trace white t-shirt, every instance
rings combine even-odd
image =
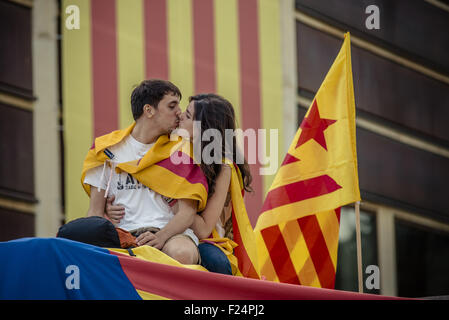
[[[117,173],[111,169],[111,165],[113,166],[119,163],[141,159],[154,144],[144,144],[139,142],[130,135],[129,135],[121,141],[121,142],[107,149],[113,154],[113,159],[106,162],[106,166],[100,166],[87,171],[83,182],[92,186],[91,192],[96,192],[97,188],[107,190],[108,182],[110,180],[108,192],[108,196],[115,195],[114,205],[122,205],[125,209],[125,215],[117,226],[125,230],[129,231],[143,227],[150,227],[163,228],[170,220],[174,216],[170,207],[163,199],[161,195],[155,192],[139,182],[135,177],[125,172]],[[198,245],[198,239],[190,228],[183,233],[190,237]]]

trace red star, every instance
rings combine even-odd
[[[320,118],[320,116],[316,100],[314,100],[313,104],[308,117],[303,120],[300,126],[302,130],[296,146],[297,148],[309,140],[314,139],[318,143],[327,151],[326,140],[325,142],[324,132],[329,126],[336,122],[335,120]]]

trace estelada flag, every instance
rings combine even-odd
[[[198,211],[204,210],[207,202],[208,186],[207,181],[199,165],[194,162],[193,157],[192,148],[182,148],[181,138],[176,139],[172,139],[167,135],[162,135],[157,140],[152,148],[141,159],[117,164],[114,168],[115,171],[123,171],[128,173],[135,177],[138,181],[152,190],[166,197],[176,199],[187,199],[198,200]],[[122,130],[117,130],[105,135],[96,138],[84,161],[81,177],[81,183],[86,192],[90,197],[90,185],[84,183],[84,179],[87,171],[93,168],[104,165],[110,160],[113,160],[114,155],[110,154],[108,148],[118,143],[130,134],[135,125],[135,122],[127,128]],[[174,162],[174,157],[179,160]]]
[[[360,200],[357,166],[355,121],[355,107],[350,50],[350,37],[347,33],[340,51],[314,98],[299,128],[284,160],[269,190],[255,228],[255,234],[258,248],[260,275],[268,280],[326,288],[334,288],[339,234],[340,207]]]

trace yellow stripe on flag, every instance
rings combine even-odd
[[[236,169],[234,168],[232,171],[230,184],[232,204],[235,215],[235,219],[238,227],[241,238],[247,254],[254,268],[256,273],[259,271],[258,261],[257,245],[255,241],[255,236],[251,225],[247,213],[243,199],[241,195],[241,187]],[[233,163],[230,165],[234,167]]]
[[[62,4],[63,8],[72,5],[78,6],[80,13],[80,29],[68,30],[65,26],[65,15],[61,15],[62,30],[63,34],[62,51],[63,112],[64,125],[65,191],[65,208],[66,222],[86,215],[88,208],[88,197],[84,194],[84,190],[79,185],[79,179],[85,155],[93,141],[92,80],[91,35],[91,25],[90,21],[91,13],[89,0],[64,0]]]
[[[340,199],[337,189],[337,191],[314,198],[301,201],[290,203],[272,210],[266,211],[259,217],[256,228],[261,230],[270,226],[278,224],[287,221],[293,220],[310,215],[313,212],[323,212],[321,209],[325,207],[329,210],[334,210],[332,202],[339,201]]]
[[[171,299],[161,296],[154,294],[141,290],[136,289],[136,290],[140,297],[144,300],[171,300]]]
[[[312,260],[310,256],[306,250],[307,257],[305,262],[298,275],[298,277],[302,285],[314,287],[321,287],[321,285],[318,277]]]
[[[274,281],[278,282],[279,280],[272,262],[268,251],[266,245],[265,247],[264,241],[260,232],[256,232],[255,235],[257,246],[259,262],[260,272],[260,277],[267,280]]]
[[[297,274],[310,274],[315,276],[316,279],[316,274],[314,266],[306,263],[308,256],[309,256],[307,247],[305,241],[298,223],[295,219],[286,223],[284,227],[280,226],[285,243],[290,253],[290,256],[293,257],[292,262]],[[301,285],[311,281],[309,280],[314,276],[310,277],[310,276],[306,278],[304,276],[302,279],[298,277],[300,279]]]
[[[132,91],[144,78],[144,73],[145,69],[144,65],[143,28],[143,4],[142,0],[116,0],[117,26],[118,72],[117,78],[118,78],[119,123],[120,129],[126,128],[134,121],[132,116],[131,109],[130,99]]]
[[[258,12],[259,16],[260,69],[261,91],[262,127],[267,130],[266,143],[265,142],[266,150],[263,154],[267,154],[273,157],[275,152],[271,152],[271,148],[275,151],[278,149],[276,153],[277,159],[276,163],[270,165],[273,168],[278,168],[284,154],[282,146],[283,136],[283,121],[282,76],[281,49],[280,28],[280,6],[279,1],[267,0],[259,0]],[[264,194],[265,196],[275,176],[275,172],[264,175]],[[269,129],[277,129],[278,136],[278,140],[274,142],[274,146],[270,145]]]
[[[300,282],[303,285],[318,287],[320,286],[319,280],[308,250],[305,240],[298,223],[295,219],[291,221],[287,222],[283,228],[281,228],[283,237],[292,258],[292,261]]]
[[[135,254],[135,258],[155,263],[167,265],[194,270],[207,272],[207,269],[200,265],[195,264],[193,265],[187,264],[183,264],[164,253],[162,251],[150,246],[141,246],[132,249],[133,254]],[[116,252],[127,255],[129,255],[128,249],[114,248],[108,248],[108,250]]]
[[[334,210],[317,214],[316,215],[319,224],[329,252],[331,258],[336,271],[337,265],[338,244],[339,236],[339,223],[336,214]]]
[[[194,73],[193,38],[192,5],[191,0],[167,0],[167,16],[168,38],[169,62],[169,80],[180,88],[183,98],[181,104],[183,109],[188,105],[188,97],[194,95]]]
[[[235,110],[237,123],[237,127],[241,127],[240,86],[239,42],[238,19],[237,4],[236,0],[214,0],[215,29],[216,85],[217,94],[221,95],[231,102]]]

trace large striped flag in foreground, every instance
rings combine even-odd
[[[350,37],[348,32],[341,49],[317,93],[302,122],[283,162],[269,190],[255,229],[259,255],[260,275],[274,281],[326,288],[334,288],[339,234],[340,207],[360,200],[357,167],[355,124],[355,108],[350,49]]]
[[[115,250],[103,248],[61,238],[25,238],[0,243],[0,256],[4,258],[0,264],[0,300],[11,299],[117,299],[121,300],[138,299],[148,299],[231,300],[249,299],[256,300],[327,299],[399,299],[377,295],[313,288],[206,272],[201,266],[192,266],[182,265],[156,249],[147,246],[131,249],[136,256],[130,256],[126,250],[122,249]]]

